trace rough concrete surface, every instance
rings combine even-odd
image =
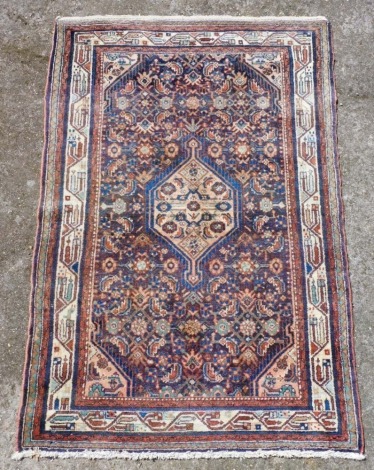
[[[2,98],[0,112],[0,139],[2,150],[0,154],[0,312],[0,469],[121,469],[222,469],[297,469],[302,466],[307,469],[343,469],[374,468],[374,433],[373,420],[374,396],[373,355],[374,271],[373,267],[374,237],[373,185],[374,149],[372,109],[374,105],[374,55],[373,0],[183,0],[145,0],[141,1],[115,0],[26,0],[10,1],[0,0],[0,91]],[[59,16],[80,16],[93,14],[170,15],[194,15],[199,14],[263,16],[270,15],[303,16],[323,15],[329,18],[333,25],[336,62],[337,89],[339,101],[339,146],[343,178],[343,191],[346,213],[346,225],[355,310],[355,334],[360,390],[362,399],[367,451],[367,461],[355,461],[306,459],[212,460],[167,461],[157,462],[93,461],[77,460],[63,461],[37,460],[11,461],[10,456],[13,450],[22,374],[28,317],[31,259],[36,227],[36,212],[39,195],[39,177],[43,138],[43,98],[54,17]]]

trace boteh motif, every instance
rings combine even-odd
[[[91,450],[128,451],[138,457],[150,452],[173,453],[190,451],[253,452],[333,452],[358,457],[363,448],[350,330],[351,316],[345,252],[340,229],[340,197],[336,168],[334,116],[329,55],[329,26],[324,19],[198,22],[91,19],[86,21],[58,19],[49,81],[46,148],[42,214],[35,256],[31,330],[18,444],[19,450],[51,450],[57,452]]]

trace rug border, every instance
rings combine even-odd
[[[141,459],[178,459],[211,458],[265,458],[269,457],[306,458],[336,458],[364,460],[364,432],[362,422],[362,410],[357,377],[352,296],[345,224],[345,212],[342,191],[341,163],[338,149],[337,120],[337,100],[335,73],[335,62],[331,24],[325,16],[303,17],[284,16],[280,17],[266,16],[260,17],[211,15],[207,16],[167,16],[151,15],[147,16],[123,15],[102,15],[104,16],[57,17],[53,29],[51,53],[50,53],[44,99],[44,138],[43,155],[40,176],[40,190],[37,217],[37,225],[31,273],[32,289],[31,288],[29,323],[27,330],[27,341],[21,393],[21,406],[19,407],[16,437],[18,451],[12,455],[12,459],[19,460],[28,457],[108,459],[120,458],[136,460]],[[328,88],[325,93],[331,97],[331,104],[329,110],[331,121],[331,131],[330,138],[333,150],[332,163],[334,167],[333,180],[328,193],[336,197],[336,206],[331,217],[336,219],[340,237],[339,247],[342,266],[342,274],[346,289],[345,296],[347,312],[348,333],[347,346],[349,362],[349,372],[351,380],[357,432],[361,442],[357,450],[347,451],[329,450],[324,451],[302,450],[283,450],[209,451],[158,452],[100,451],[85,450],[69,451],[60,450],[48,451],[38,449],[22,450],[21,438],[23,433],[24,413],[28,395],[29,367],[35,322],[33,306],[33,299],[36,288],[35,276],[37,269],[40,246],[39,241],[43,231],[43,208],[46,196],[46,185],[43,179],[49,167],[48,148],[49,143],[48,134],[51,111],[50,104],[52,86],[50,79],[54,68],[58,27],[62,25],[82,25],[98,22],[109,23],[114,20],[119,23],[156,21],[172,23],[185,22],[212,22],[229,23],[234,21],[276,24],[321,22],[327,26],[327,53],[324,59],[326,65]]]
[[[48,157],[50,106],[52,83],[51,79],[55,63],[55,56],[58,32],[57,17],[51,28],[50,50],[48,62],[46,69],[46,82],[44,87],[43,108],[43,148],[41,156],[39,179],[39,191],[38,202],[35,219],[36,219],[36,225],[31,262],[30,279],[30,288],[28,314],[28,324],[25,335],[26,335],[23,369],[18,411],[16,417],[17,426],[14,438],[16,453],[11,458],[17,453],[22,453],[22,438],[29,387],[29,377],[30,363],[32,356],[32,346],[34,339],[34,334],[35,318],[33,304],[36,288],[36,284],[35,280],[37,275],[38,260],[41,244],[39,243],[43,230],[43,210],[46,194],[46,181],[45,176],[47,172],[49,161]]]
[[[329,88],[331,103],[330,109],[332,122],[331,130],[332,134],[331,138],[333,149],[333,161],[335,172],[335,180],[329,189],[329,194],[335,194],[337,205],[336,214],[332,213],[332,217],[336,217],[340,237],[340,241],[339,245],[341,250],[342,271],[341,276],[344,278],[346,289],[345,295],[347,311],[348,333],[348,345],[349,369],[352,386],[352,394],[354,398],[355,415],[357,428],[358,442],[358,450],[366,459],[365,452],[365,434],[362,416],[362,407],[360,391],[360,387],[358,381],[358,371],[356,353],[355,318],[349,256],[348,251],[348,243],[346,229],[346,217],[344,200],[343,195],[343,185],[341,155],[339,149],[339,142],[338,129],[339,123],[338,112],[338,104],[339,100],[336,88],[336,71],[335,64],[336,62],[334,44],[334,35],[331,22],[327,20],[327,32],[328,36],[327,40],[329,49],[327,57],[327,65],[330,81]]]

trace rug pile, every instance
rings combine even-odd
[[[28,456],[111,458],[161,458],[301,456],[363,458],[363,442],[354,363],[351,302],[336,149],[334,96],[330,27],[325,18],[175,18],[91,17],[57,19],[46,96],[46,132],[39,222],[34,261],[30,330],[16,458]]]

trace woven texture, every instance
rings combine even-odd
[[[46,96],[46,133],[39,223],[34,262],[30,331],[17,450],[63,453],[106,451],[116,456],[179,456],[193,452],[247,455],[251,452],[332,455],[359,457],[363,448],[352,344],[351,306],[336,150],[335,109],[329,24],[325,19],[171,19],[115,17],[58,19],[56,25]]]

